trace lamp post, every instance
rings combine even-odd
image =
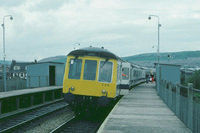
[[[160,73],[159,75],[160,71],[160,68],[159,63],[160,65],[159,56],[159,52],[160,46],[159,45],[159,41],[160,37],[159,39],[160,33],[159,34],[161,25],[159,22],[159,16],[155,15],[149,15],[148,19],[151,20],[151,17],[156,17],[158,20],[158,43],[157,56],[157,69],[156,76],[157,90],[158,95],[159,93],[159,87]]]
[[[4,65],[3,69],[4,73],[3,72],[4,76],[4,91],[7,91],[6,86],[6,64],[5,60],[6,56],[5,49],[5,19],[6,17],[10,17],[10,21],[11,20],[13,19],[12,15],[7,15],[3,17],[3,25],[2,23],[3,31],[3,53],[4,63],[3,67]]]
[[[158,58],[158,50],[157,51],[157,55],[155,61],[155,63]],[[152,48],[156,48],[155,47],[158,49],[158,47],[153,45]]]

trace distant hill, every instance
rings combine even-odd
[[[67,56],[61,55],[60,56],[48,57],[38,61],[39,62],[56,62],[65,63],[66,61]]]
[[[160,63],[175,64],[183,66],[192,67],[200,67],[200,51],[184,51],[182,52],[176,52],[160,53],[159,55],[160,59]],[[154,67],[154,63],[158,62],[157,61],[157,53],[145,53],[147,54],[142,54],[125,57],[122,57],[124,60],[135,63],[136,64],[143,66]],[[57,62],[65,63],[66,61],[66,56],[57,56],[53,57],[49,57],[41,60],[38,62],[46,62],[50,61]]]
[[[13,62],[11,61],[6,61],[6,64],[11,64]],[[3,64],[5,62],[2,60],[0,60],[0,64]]]
[[[184,51],[182,52],[175,52],[161,53],[159,54],[159,58],[161,63],[174,64],[180,65],[184,66],[185,65],[189,67],[200,67],[200,51]],[[140,65],[145,66],[153,67],[155,62],[157,62],[157,53],[148,53],[146,54],[142,54],[131,56],[125,57],[121,57],[125,60],[130,61],[128,62],[133,62]]]
[[[190,67],[200,67],[200,51],[185,51],[181,52],[172,52],[160,53],[159,55],[160,59],[160,63],[175,64]],[[136,64],[143,66],[154,67],[154,63],[158,62],[157,61],[157,53],[148,53],[144,54],[140,54],[126,57],[122,57],[123,59]],[[67,56],[63,55],[59,55],[61,56],[48,57],[38,61],[39,62],[56,62],[65,63],[66,61]],[[7,61],[8,64],[12,63],[10,62],[12,61]],[[4,61],[0,61],[0,63],[2,62]]]
[[[159,54],[160,60],[165,61],[165,60],[169,60],[169,58],[172,58],[174,60],[181,60],[179,59],[184,60],[190,58],[200,58],[200,51],[185,51],[183,52],[177,52],[161,53]],[[124,59],[132,62],[133,61],[153,61],[157,59],[157,53],[149,53],[145,54],[142,54],[125,57],[121,57]]]

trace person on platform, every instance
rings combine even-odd
[[[149,76],[147,72],[146,74],[146,83],[150,82],[149,81]]]
[[[152,84],[154,80],[154,75],[152,73],[151,75],[151,80]]]

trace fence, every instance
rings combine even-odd
[[[13,78],[11,79],[7,79],[6,82],[6,91],[10,91],[14,90],[25,89],[26,87],[26,80],[24,79],[17,78]],[[0,92],[3,92],[4,90],[4,83],[2,78],[0,81]]]
[[[160,96],[166,104],[176,115],[193,133],[200,133],[200,101],[199,103],[200,90],[195,89],[193,88],[193,84],[189,83],[188,86],[188,87],[183,86],[177,83],[178,84],[174,84],[165,80],[161,80],[160,82],[159,93]]]
[[[17,90],[30,88],[39,87],[44,87],[49,86],[49,80],[48,76],[28,76],[27,79],[22,79],[18,77],[16,77],[9,79],[6,80],[6,90],[8,91]],[[0,92],[3,92],[4,90],[4,84],[3,79],[0,79]]]

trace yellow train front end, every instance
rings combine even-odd
[[[71,104],[75,104],[76,107],[78,103],[82,105],[81,106],[85,105],[86,106],[91,105],[103,107],[108,105],[111,99],[113,99],[119,94],[116,90],[117,72],[117,60],[115,59],[110,59],[105,57],[93,56],[96,54],[92,53],[94,54],[86,54],[82,55],[72,54],[67,56],[66,66],[65,71],[63,85],[63,90],[65,101]],[[93,52],[88,52],[91,53]]]

